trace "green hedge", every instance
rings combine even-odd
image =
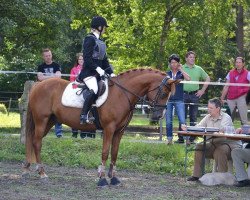
[[[4,104],[0,104],[0,112],[4,114],[8,113],[7,112],[6,106]]]

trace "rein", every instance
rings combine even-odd
[[[102,77],[108,79],[113,83],[123,90],[124,91],[133,95],[137,97],[139,102],[144,103],[148,103],[146,104],[152,105],[153,108],[158,107],[166,107],[166,105],[163,105],[157,104],[157,102],[159,98],[162,91],[163,86],[166,86],[171,92],[171,89],[168,84],[167,81],[171,78],[168,76],[166,76],[162,81],[160,85],[156,87],[151,90],[150,90],[145,94],[147,94],[157,89],[158,89],[158,91],[153,101],[149,101],[144,99],[144,97],[138,95],[129,90],[123,86],[119,83],[118,84],[119,80],[117,76],[117,78],[118,82],[113,81],[109,75],[107,74],[106,74]],[[124,93],[126,96],[129,102],[130,110],[134,110],[134,107],[131,106],[131,102],[126,93]],[[109,67],[104,70],[105,71],[110,68],[111,69],[113,68]]]
[[[166,105],[157,104],[159,98],[163,88],[165,85],[171,92],[171,89],[168,84],[167,81],[171,78],[168,76],[166,76],[162,81],[160,85],[148,91],[144,96],[140,96],[137,94],[129,90],[120,84],[118,79],[117,78],[118,82],[117,82],[113,80],[112,81],[110,77],[108,77],[110,81],[120,88],[124,91],[125,91],[137,97],[139,102],[144,103],[146,103],[150,105],[152,105],[153,109],[155,107],[166,107]],[[156,90],[157,89],[158,89],[157,93],[155,97],[152,101],[146,100],[144,98],[145,95],[151,92]],[[127,95],[126,95],[130,104],[130,108],[132,107],[131,104],[131,103]]]
[[[137,97],[139,102],[140,100],[142,104],[143,103],[148,103],[149,105],[153,105],[153,109],[155,109],[155,107],[166,107],[166,105],[161,105],[157,104],[157,102],[159,98],[162,91],[163,86],[166,86],[171,92],[171,89],[167,83],[167,82],[170,78],[171,77],[167,76],[162,80],[161,85],[156,87],[151,90],[149,90],[146,94],[155,90],[158,89],[158,91],[153,101],[148,101],[143,98],[145,97],[140,96],[137,94],[129,90],[120,84],[119,81],[118,76],[117,78],[117,82],[113,80],[112,81],[110,76],[106,76],[111,82],[122,90],[127,98],[129,105],[130,109],[126,121],[122,127],[119,129],[115,131],[118,132],[123,132],[124,130],[127,126],[131,119],[133,114],[133,110],[135,109],[135,106],[132,106],[132,104],[127,94],[128,93],[133,95]]]
[[[125,128],[126,128],[130,121],[133,115],[133,111],[135,108],[136,107],[132,106],[132,104],[127,94],[128,93],[129,93],[137,97],[138,99],[139,97],[139,101],[142,101],[143,99],[143,97],[141,97],[138,95],[130,91],[126,88],[121,85],[121,84],[116,82],[110,79],[112,78],[108,77],[111,82],[116,85],[122,90],[124,94],[127,98],[128,102],[130,108],[129,113],[127,117],[126,121],[122,127],[119,129],[115,131],[118,132],[123,132]],[[117,77],[117,81],[119,82],[119,80]]]

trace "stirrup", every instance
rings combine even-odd
[[[88,117],[88,115],[81,115],[80,118],[80,124],[93,124],[93,123],[95,119],[94,117]]]

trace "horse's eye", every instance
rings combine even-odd
[[[162,92],[161,99],[163,99],[167,97],[167,94],[164,92],[163,94]]]

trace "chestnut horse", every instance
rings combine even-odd
[[[151,106],[156,107],[165,106],[170,94],[175,91],[175,84],[180,81],[171,80],[163,73],[157,70],[149,69],[137,69],[135,70],[130,70],[110,79],[109,82],[109,95],[106,101],[98,110],[101,125],[103,129],[103,134],[102,157],[101,164],[98,169],[99,178],[98,186],[103,186],[108,185],[105,175],[105,167],[109,152],[111,146],[111,162],[108,175],[111,180],[110,184],[115,185],[121,183],[115,175],[115,168],[120,141],[125,128],[128,124],[132,116],[135,105],[140,100],[146,95]],[[42,140],[46,135],[55,123],[55,121],[65,124],[73,128],[81,130],[96,130],[95,124],[80,124],[80,115],[81,109],[77,108],[66,107],[61,104],[62,93],[70,81],[56,78],[51,78],[38,83],[33,86],[30,93],[27,113],[26,132],[26,160],[23,166],[23,176],[29,174],[29,168],[31,163],[37,163],[37,169],[42,179],[47,177],[41,161],[41,154]]]

